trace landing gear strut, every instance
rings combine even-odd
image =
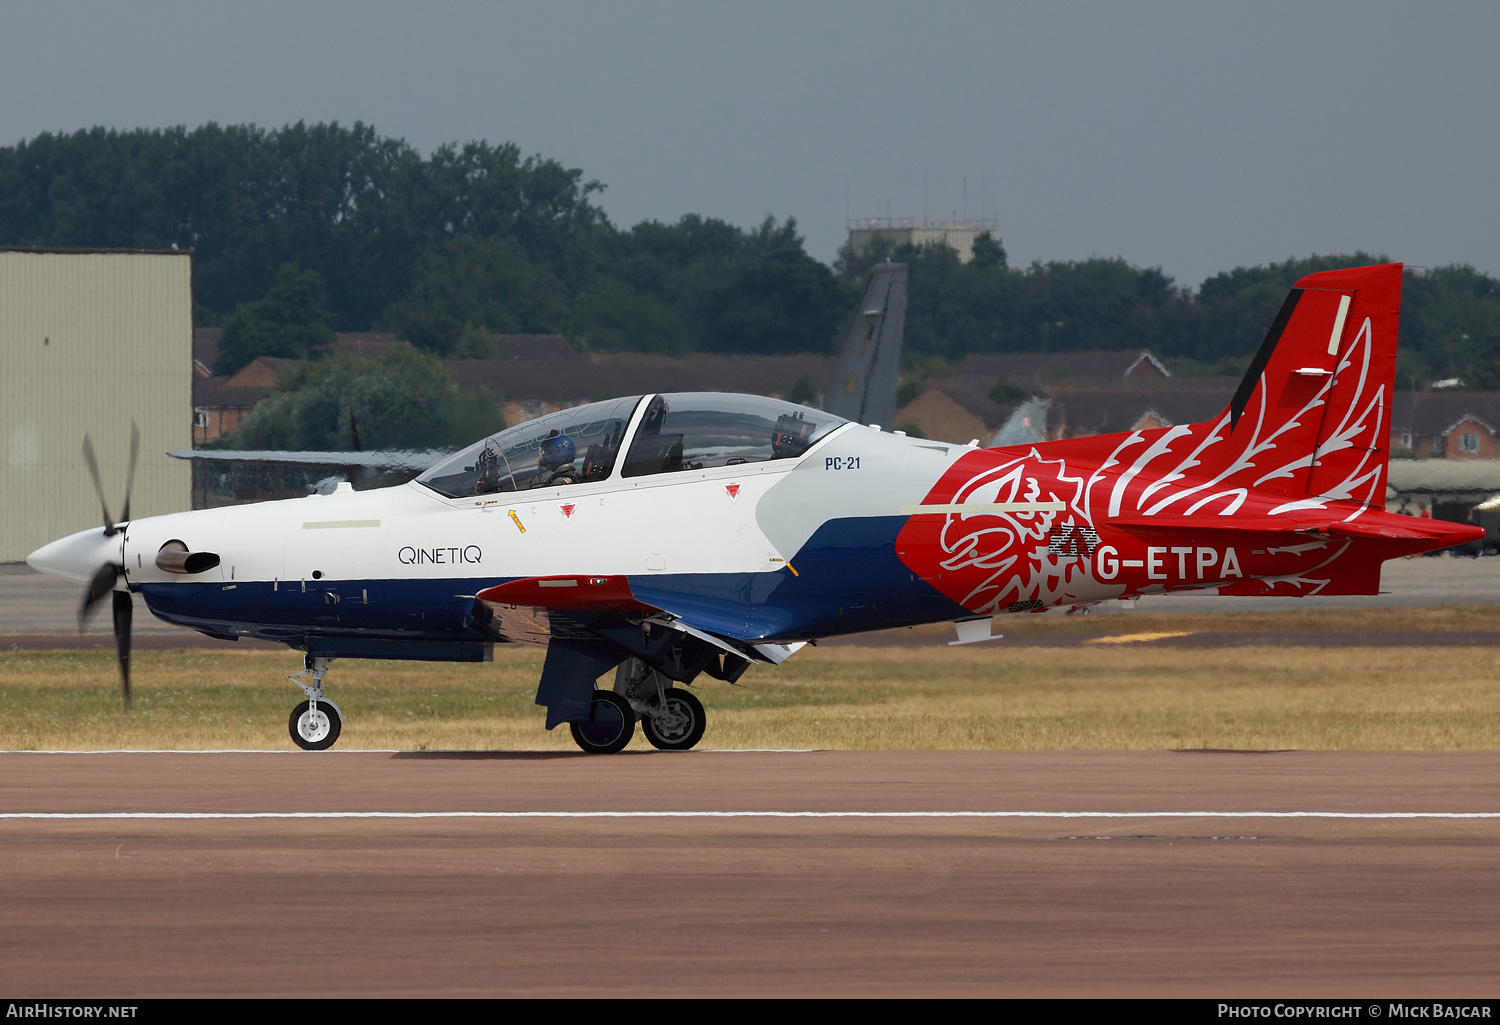
[[[287,677],[304,691],[308,699],[294,708],[289,719],[289,733],[295,744],[305,750],[325,750],[332,747],[341,733],[342,716],[336,705],[324,696],[323,681],[332,659],[321,656],[306,656],[304,670]],[[312,684],[305,683],[299,677],[312,676]]]

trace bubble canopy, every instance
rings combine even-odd
[[[768,397],[727,393],[703,392],[624,397],[561,410],[510,428],[475,444],[424,472],[416,482],[451,498],[598,482],[616,476],[621,449],[626,451],[620,475],[634,477],[797,457],[846,420],[831,414]],[[642,402],[646,406],[626,448],[626,431]]]

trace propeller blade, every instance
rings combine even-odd
[[[82,632],[87,619],[95,609],[99,601],[107,594],[112,592],[122,569],[114,563],[106,563],[100,567],[89,584],[79,609],[78,618],[80,632]]]
[[[140,443],[140,433],[136,423],[132,418],[131,425],[131,442],[124,501],[121,522],[129,522],[131,518],[130,511],[130,500],[133,483],[133,478],[137,463]]]
[[[109,513],[90,436],[86,434],[82,448],[82,452],[90,473],[98,497],[101,504],[106,536],[111,536],[115,533],[114,526]]]
[[[128,710],[131,705],[131,696],[129,664],[131,648],[131,626],[133,610],[133,602],[131,594],[127,591],[113,591],[113,612],[114,628],[117,656],[121,677],[124,706]]]

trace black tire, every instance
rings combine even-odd
[[[304,720],[310,708],[310,701],[304,701],[292,710],[289,720],[289,732],[295,744],[305,750],[325,750],[331,748],[339,738],[342,726],[340,713],[332,703],[319,700],[317,722],[308,722]]]
[[[635,716],[626,699],[611,691],[595,690],[590,707],[589,720],[570,722],[570,729],[574,740],[584,752],[592,754],[610,754],[619,752],[627,746],[634,734]]]
[[[665,691],[666,710],[673,715],[670,721],[664,724],[657,718],[649,715],[642,718],[642,729],[648,741],[659,750],[686,751],[697,745],[705,732],[706,718],[704,708],[694,694],[684,688],[670,688]]]

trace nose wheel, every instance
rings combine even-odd
[[[325,699],[313,706],[312,701],[304,701],[294,708],[289,719],[289,730],[292,740],[303,750],[325,750],[333,746],[341,733],[342,721],[338,710],[333,704]]]
[[[289,718],[288,728],[292,741],[303,750],[318,751],[331,748],[340,737],[342,726],[342,715],[336,705],[324,696],[323,681],[332,659],[321,656],[307,656],[304,670],[287,677],[304,691],[308,698],[293,709]],[[312,684],[304,682],[299,678],[311,675]]]

